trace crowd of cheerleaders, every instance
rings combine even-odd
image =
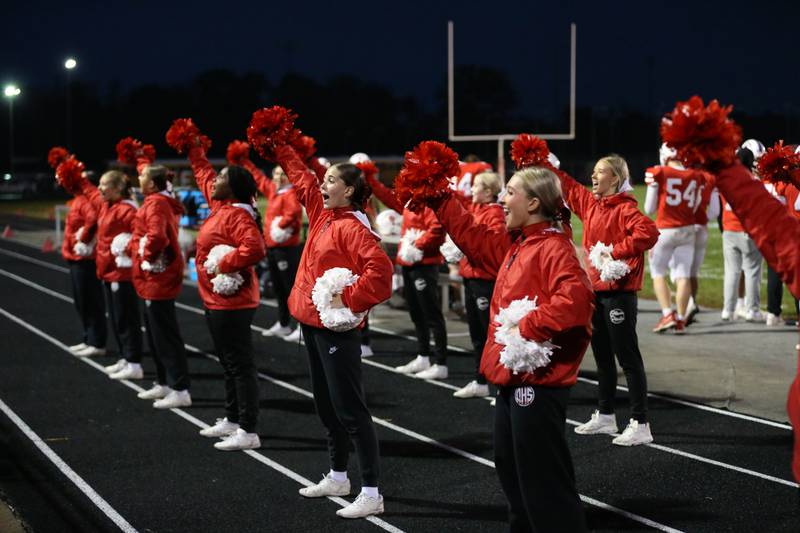
[[[657,329],[683,332],[703,253],[709,205],[719,193],[738,226],[725,228],[748,239],[795,296],[800,296],[800,226],[796,208],[800,180],[800,155],[781,142],[763,151],[749,141],[742,147],[740,129],[728,116],[732,108],[692,97],[662,119],[662,165],[648,169],[647,210],[658,212],[655,223],[637,208],[624,159],[611,154],[594,165],[591,192],[563,171],[543,140],[524,133],[510,147],[517,169],[501,192],[502,178],[481,162],[460,169],[457,154],[440,142],[424,141],[407,153],[392,190],[377,180],[378,168],[361,153],[350,162],[328,165],[315,156],[315,142],[295,128],[296,114],[277,106],[256,111],[247,130],[248,143],[235,141],[228,147],[228,165],[217,173],[206,157],[211,142],[190,119],[177,119],[166,134],[167,144],[188,156],[198,186],[212,211],[198,232],[196,247],[197,279],[207,322],[224,375],[225,417],[199,432],[221,450],[257,449],[258,389],[250,326],[261,297],[254,267],[266,254],[279,304],[279,320],[265,334],[302,336],[307,349],[316,410],[327,432],[331,468],[319,483],[299,490],[307,498],[350,494],[347,466],[351,442],[355,444],[363,487],[355,500],[336,514],[350,519],[383,513],[377,439],[362,387],[361,357],[368,348],[366,328],[368,310],[391,297],[394,268],[374,228],[401,234],[396,264],[401,266],[405,295],[417,335],[419,355],[396,371],[430,379],[447,378],[445,322],[435,296],[442,256],[457,264],[464,282],[470,335],[475,349],[475,379],[454,395],[463,398],[489,395],[488,383],[495,385],[495,465],[508,504],[511,530],[582,531],[586,526],[564,433],[568,398],[586,348],[591,343],[599,374],[599,406],[588,422],[574,429],[578,434],[618,433],[614,402],[618,358],[631,391],[631,421],[613,443],[630,446],[653,441],[647,417],[647,382],[636,335],[637,293],[642,284],[645,251],[652,249],[651,269],[664,313]],[[79,357],[105,354],[106,306],[121,359],[106,369],[113,379],[142,379],[141,317],[158,374],[154,386],[138,395],[160,409],[191,406],[190,377],[174,306],[185,274],[176,221],[183,208],[171,193],[170,170],[155,163],[155,149],[129,137],[116,145],[120,163],[136,170],[144,202],[136,206],[127,176],[117,169],[104,173],[95,187],[86,177],[82,162],[62,148],[52,148],[48,157],[60,185],[73,194],[62,251],[70,267],[76,305],[83,324],[83,342],[70,348]],[[795,429],[800,423],[800,380],[797,376],[790,391],[789,414]],[[251,147],[277,167],[269,179],[248,156]],[[569,223],[571,211],[583,221],[582,246],[576,252]],[[672,310],[666,276],[669,270],[677,284],[677,310]],[[254,200],[259,191],[268,201],[263,225]],[[308,234],[299,253],[302,207],[308,216]],[[376,216],[369,200],[373,194],[391,209]],[[793,472],[800,481],[800,444],[796,439]],[[290,317],[300,324],[293,332]]]

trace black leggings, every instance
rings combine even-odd
[[[310,373],[316,410],[327,431],[331,470],[343,472],[347,470],[351,439],[354,444],[358,456],[363,486],[377,487],[379,475],[379,447],[374,425],[366,404],[362,380],[360,348],[361,336],[357,329],[344,332],[335,332],[302,324],[302,333],[308,352]]]
[[[190,382],[187,359],[183,341],[178,327],[174,300],[145,300],[145,311],[144,315],[148,341],[156,366],[158,383],[179,391],[188,390]]]
[[[214,343],[215,351],[220,360],[223,370],[225,390],[225,410],[228,421],[239,424],[244,431],[251,433],[256,431],[259,407],[259,390],[252,343],[251,326],[256,309],[218,310],[205,309],[205,314],[208,326]]]
[[[494,288],[494,281],[488,280],[464,278],[463,282],[465,289],[465,306],[470,336],[475,358],[475,371],[476,381],[481,384],[487,384],[486,378],[480,372],[480,363],[487,336],[487,332],[490,321],[490,304]]]
[[[130,363],[140,363],[142,356],[142,344],[141,319],[139,305],[139,299],[131,282],[126,280],[117,282],[105,282],[104,284],[107,306],[112,325],[112,331],[118,346],[120,356]]]
[[[94,260],[72,261],[68,261],[72,284],[74,303],[82,324],[82,342],[89,345],[100,348],[106,348],[107,330],[104,299],[102,285],[96,276],[96,264]]]
[[[267,249],[267,257],[270,276],[278,305],[278,313],[280,325],[284,327],[289,326],[291,319],[288,307],[288,300],[295,278],[298,265],[298,247],[275,247]]]
[[[436,364],[445,365],[447,356],[447,337],[445,321],[441,310],[438,292],[438,265],[433,265],[402,266],[405,297],[409,308],[409,312],[416,331],[419,355],[427,356],[431,355],[430,344],[430,333],[433,332],[434,340],[434,355]]]
[[[639,350],[636,329],[638,303],[636,292],[596,292],[595,310],[592,319],[593,330],[591,344],[597,368],[599,387],[599,411],[603,414],[613,414],[615,409],[615,397],[617,382],[617,369],[615,361],[615,355],[623,369],[629,390],[631,409],[631,417],[641,423],[647,423],[647,381],[642,357]]]

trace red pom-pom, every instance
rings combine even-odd
[[[316,152],[316,142],[314,138],[306,135],[298,135],[291,143],[292,146],[303,161],[309,161],[313,157]]]
[[[48,164],[55,170],[63,162],[70,157],[69,152],[64,148],[59,146],[55,146],[49,150],[47,158],[48,158]]]
[[[247,137],[250,144],[263,158],[270,160],[274,159],[274,148],[289,144],[299,136],[300,132],[294,128],[294,122],[298,116],[287,108],[276,106],[269,108],[264,108],[253,113],[247,132]]]
[[[548,156],[550,152],[546,141],[534,135],[524,133],[517,136],[517,138],[512,142],[510,152],[517,169],[533,166],[542,166],[548,164]]]
[[[757,169],[758,173],[764,181],[774,183],[786,183],[797,184],[800,180],[800,154],[795,153],[794,147],[790,146],[784,146],[783,140],[779,140],[773,147],[767,149],[765,153],[757,162]]]
[[[166,133],[166,143],[180,154],[194,146],[201,146],[206,152],[211,146],[211,142],[209,138],[201,134],[199,129],[190,118],[186,119],[176,119]]]
[[[131,137],[127,137],[120,140],[116,145],[117,159],[119,163],[129,166],[136,166],[137,153],[141,150],[142,146],[141,142]]]
[[[72,155],[59,165],[56,170],[56,180],[60,185],[69,191],[74,191],[79,190],[79,184],[83,178],[82,176],[86,166]]]
[[[140,157],[145,159],[151,163],[155,161],[156,157],[156,151],[153,145],[147,144],[141,147],[140,153]]]
[[[409,204],[410,209],[439,200],[448,194],[449,179],[459,174],[458,154],[442,143],[434,141],[424,141],[415,147],[412,151],[406,152],[404,165],[395,182],[395,192],[398,200],[405,204]]]
[[[241,166],[245,161],[249,160],[249,154],[250,148],[249,144],[243,141],[235,140],[228,145],[226,157],[229,164]]]
[[[363,173],[367,180],[376,179],[378,174],[379,170],[375,163],[369,159],[368,161],[360,162],[355,164]]]
[[[678,156],[687,166],[698,166],[714,169],[729,166],[736,160],[736,151],[741,142],[741,129],[728,116],[732,110],[732,106],[722,107],[717,100],[712,100],[706,107],[701,98],[695,95],[687,101],[678,103],[673,111],[662,119],[661,128],[662,141],[677,150]]]

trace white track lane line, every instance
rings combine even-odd
[[[494,462],[471,453],[438,441],[434,439],[379,418],[373,417],[374,421],[378,424],[420,441],[448,451],[456,455],[491,468],[495,468]],[[580,495],[581,500],[586,503],[623,516],[629,519],[649,526],[661,531],[676,532],[680,531],[647,518],[621,509],[584,495]],[[259,372],[259,377],[313,399],[313,394],[309,391]],[[52,295],[53,291],[31,281],[12,274],[14,280],[36,289]],[[202,310],[183,304],[175,305],[196,314],[204,314]],[[212,357],[217,360],[215,356],[201,351],[195,347],[188,345],[184,345],[189,349]],[[92,364],[102,372],[104,368],[93,361],[82,358],[86,362]],[[144,390],[132,383],[123,380],[122,382],[140,391]],[[72,298],[59,294],[60,299],[72,303]],[[67,346],[59,343],[62,348],[69,352]],[[0,269],[0,274],[7,275],[6,271]],[[178,413],[185,418],[191,415]],[[7,314],[1,307],[0,312]],[[172,409],[177,413],[180,409]],[[206,424],[199,427],[208,427]]]
[[[107,502],[78,474],[31,429],[4,401],[0,398],[0,409],[45,456],[99,509],[122,531],[129,533],[137,533],[136,529]]]
[[[698,403],[692,402],[654,393],[648,391],[648,396],[660,400],[725,416],[736,418],[791,431],[790,425],[754,416],[721,409]],[[12,251],[0,248],[0,254],[12,257],[63,273],[70,273],[67,268]],[[371,325],[370,329],[376,332],[409,340],[416,341],[415,337]],[[397,373],[392,367],[371,361],[367,359],[362,359],[363,363]],[[454,390],[459,388],[434,380],[424,380],[429,383]],[[471,351],[457,346],[447,345],[448,350],[464,353],[471,353]],[[584,383],[597,386],[599,382],[587,378],[579,377],[578,380]],[[262,299],[261,304],[267,307],[275,308],[278,304]],[[262,332],[266,329],[254,325],[250,327],[255,331]],[[185,279],[184,285],[196,287],[196,283]],[[629,388],[619,385],[615,389],[627,392]],[[8,241],[27,246],[28,244],[10,240]],[[194,312],[193,308],[187,310]],[[176,302],[178,306],[183,305]]]
[[[0,314],[60,348],[77,359],[87,364],[105,375],[104,367],[91,359],[75,357],[65,344],[13,314],[0,307]],[[108,515],[123,531],[136,533],[135,529],[120,516],[76,474],[70,469],[76,480],[67,474],[90,499]],[[287,477],[305,486],[317,484],[310,480],[262,454],[253,450],[244,450],[246,454]],[[170,411],[203,430],[210,426],[181,409],[174,408]],[[374,516],[365,519],[384,530],[393,533],[404,533],[404,530]],[[142,387],[128,380],[119,380],[118,382],[138,392],[145,391]],[[348,506],[350,502],[338,497],[327,497],[342,507]],[[76,478],[96,496],[97,500],[87,493],[82,486],[77,483]],[[129,529],[125,529],[107,510],[119,517]],[[0,409],[5,412],[4,405],[0,399]],[[100,503],[105,504],[106,508],[100,506]],[[64,466],[69,469],[67,465],[61,461]],[[37,440],[33,442],[39,446]],[[40,440],[42,445],[47,446]],[[52,459],[48,454],[48,458]]]

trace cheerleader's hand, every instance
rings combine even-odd
[[[345,306],[342,300],[341,294],[336,294],[332,296],[332,297],[330,305],[330,308],[335,309],[344,308]]]

